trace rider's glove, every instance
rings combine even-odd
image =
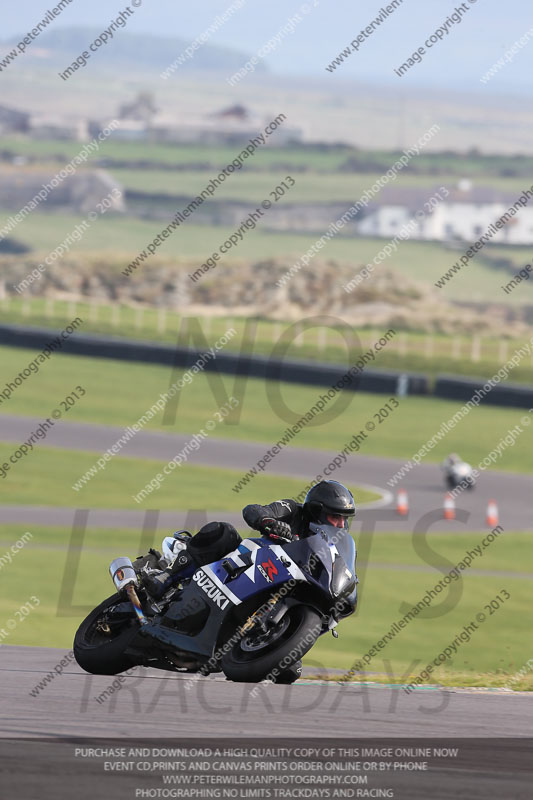
[[[260,531],[273,540],[278,541],[289,542],[293,540],[294,536],[288,523],[270,518],[266,518],[261,521],[260,526]]]

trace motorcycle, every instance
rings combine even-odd
[[[447,487],[452,490],[460,486],[469,490],[473,489],[475,485],[475,480],[473,476],[473,471],[471,465],[466,462],[461,462],[450,465],[446,469],[445,478]]]
[[[129,558],[116,558],[109,567],[117,592],[94,609],[81,624],[75,636],[73,650],[77,662],[85,671],[95,674],[116,674],[138,665],[180,672],[198,672],[204,675],[222,671],[230,681],[257,682],[268,678],[277,683],[291,683],[300,675],[295,666],[321,635],[330,631],[337,638],[336,626],[340,620],[354,613],[357,600],[356,547],[348,531],[326,524],[310,523],[310,536],[280,545],[264,537],[244,539],[235,550],[218,561],[199,567],[191,577],[170,588],[161,600],[154,600],[143,585],[143,575],[149,572],[148,566],[136,567]],[[173,550],[171,537],[167,537],[162,547],[167,556]],[[158,641],[147,635],[151,627],[158,627]]]

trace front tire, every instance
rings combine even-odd
[[[124,598],[117,593],[104,601],[87,616],[76,632],[73,647],[74,655],[79,666],[87,672],[94,674],[107,675],[115,675],[128,669],[136,664],[132,657],[125,655],[125,651],[139,631],[139,625],[134,616],[124,618],[111,627],[106,620],[106,612],[110,612],[113,606],[124,602]]]
[[[223,672],[229,680],[243,682],[259,682],[269,677],[275,682],[292,682],[283,679],[284,673],[288,673],[291,667],[309,651],[320,635],[322,628],[321,618],[317,612],[305,605],[295,605],[289,607],[286,613],[275,628],[268,635],[254,631],[239,638],[228,653],[223,656],[221,664]]]

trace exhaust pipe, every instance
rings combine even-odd
[[[125,557],[121,557],[112,561],[109,568],[110,574],[116,588],[119,592],[126,588],[129,584],[135,587],[139,585],[137,575],[129,558]]]
[[[121,557],[112,561],[109,568],[110,575],[118,592],[125,590],[141,625],[147,624],[148,621],[143,613],[140,601],[137,594],[136,589],[139,585],[138,577],[129,558],[125,557]]]

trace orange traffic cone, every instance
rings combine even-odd
[[[452,520],[456,518],[455,507],[455,501],[453,497],[450,493],[446,493],[444,501],[444,519]]]
[[[486,515],[486,523],[489,527],[493,528],[499,525],[499,515],[497,503],[494,499],[490,499],[488,503]]]
[[[408,496],[406,490],[400,489],[397,495],[397,499],[396,510],[399,515],[407,515],[409,510],[408,501]]]

